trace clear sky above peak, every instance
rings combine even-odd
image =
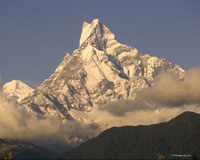
[[[84,21],[90,23],[93,19],[98,18],[102,24],[106,25],[115,35],[117,40],[121,43],[135,47],[143,54],[148,53],[153,56],[165,58],[170,61],[177,64],[185,69],[200,65],[200,55],[199,51],[200,39],[200,0],[153,0],[149,1],[143,0],[103,0],[99,1],[89,0],[43,0],[39,1],[31,0],[22,0],[14,1],[0,0],[0,73],[4,82],[10,81],[13,79],[19,79],[27,83],[38,85],[53,72],[64,56],[68,52],[72,53],[74,49],[78,48],[82,25]]]

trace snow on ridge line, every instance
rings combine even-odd
[[[3,85],[3,91],[6,96],[10,99],[13,99],[17,101],[18,102],[19,102],[24,98],[30,94],[28,93],[31,93],[34,89],[30,87],[30,86],[23,82],[19,80],[13,80],[9,82],[8,82]]]

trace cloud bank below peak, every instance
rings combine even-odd
[[[93,110],[87,113],[88,118],[90,118],[94,124],[98,124],[100,128],[92,128],[91,126],[75,121],[68,121],[65,123],[61,122],[55,118],[47,115],[41,115],[27,111],[21,106],[9,100],[0,92],[0,133],[0,138],[5,138],[25,140],[32,142],[48,142],[51,138],[58,142],[63,142],[70,144],[80,143],[82,139],[85,140],[95,136],[105,129],[116,126],[135,125],[146,125],[168,121],[178,115],[185,111],[192,111],[200,114],[200,68],[196,68],[193,68],[187,71],[185,75],[181,80],[168,73],[165,73],[157,77],[153,86],[145,89],[138,94],[135,100],[123,100],[111,103]]]
[[[168,73],[164,73],[157,77],[153,86],[149,88],[146,88],[140,92],[137,96],[135,100],[121,100],[102,106],[92,113],[96,123],[101,123],[110,127],[112,126],[135,125],[143,125],[141,124],[147,125],[155,123],[165,122],[178,115],[185,111],[190,111],[200,113],[200,82],[199,84],[200,76],[200,67],[196,67],[191,69],[187,71],[183,79],[179,79],[173,75]],[[99,118],[103,116],[105,118]]]
[[[200,67],[196,67],[188,70],[182,80],[178,79],[172,75],[170,74],[165,74],[158,76],[159,77],[155,79],[155,84],[153,87],[145,89],[139,96],[142,96],[142,98],[153,102],[161,105],[176,106],[181,106],[187,104],[200,104],[200,82],[199,84],[200,78]]]
[[[62,122],[56,118],[49,115],[43,115],[32,112],[27,112],[24,107],[11,100],[8,100],[1,90],[0,95],[0,133],[0,138],[16,139],[19,140],[26,141],[44,146],[49,147],[49,145],[53,145],[59,143],[70,146],[76,145],[83,141],[96,135],[97,130],[93,130],[92,126],[82,124],[76,121],[72,121]]]

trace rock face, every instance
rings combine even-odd
[[[57,117],[62,120],[67,119],[67,120],[76,119],[76,115],[72,114],[71,110],[76,111],[89,111],[93,108],[114,101],[122,99],[134,99],[137,92],[141,90],[145,87],[151,86],[154,78],[162,72],[170,72],[179,77],[182,78],[184,74],[184,70],[177,65],[171,63],[164,59],[150,56],[149,54],[141,55],[136,48],[121,44],[115,40],[115,35],[104,25],[100,23],[98,19],[94,19],[91,24],[84,22],[82,28],[82,32],[78,49],[74,50],[72,54],[67,53],[63,60],[52,75],[43,82],[39,87],[20,102],[28,111],[35,111],[42,114],[47,113]]]
[[[3,91],[6,96],[10,99],[13,99],[19,102],[24,98],[27,96],[28,96],[28,94],[32,92],[34,89],[29,86],[21,81],[19,80],[11,80],[13,81],[7,82],[7,83],[3,85]]]

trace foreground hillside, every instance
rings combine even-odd
[[[49,159],[53,157],[54,155],[55,154],[45,148],[39,147],[30,143],[24,142],[23,142],[16,140],[0,139],[0,159],[4,156],[8,154],[8,152],[11,152],[13,154],[13,158],[16,159]]]
[[[96,158],[101,159],[130,159],[157,158],[157,153],[160,153],[166,157],[164,158],[174,158],[171,156],[177,154],[193,156],[194,155],[198,157],[200,156],[200,114],[195,113],[191,112],[184,112],[184,113],[171,120],[168,122],[153,125],[145,126],[132,126],[118,127],[114,127],[105,131],[98,136],[82,144],[76,148],[63,154],[61,158],[78,159],[92,159]]]

